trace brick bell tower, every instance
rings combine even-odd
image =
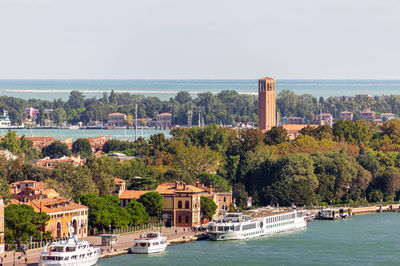
[[[263,131],[268,131],[274,126],[276,126],[276,99],[275,95],[276,91],[276,83],[274,79],[266,77],[258,80],[258,128]]]

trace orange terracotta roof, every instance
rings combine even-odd
[[[300,124],[292,124],[294,125],[290,124],[291,125],[287,124],[289,125],[284,125],[282,126],[285,130],[289,132],[290,131],[299,131],[308,126],[313,127],[311,128],[315,128],[319,126],[317,125]]]
[[[261,80],[269,80],[274,81],[274,79],[269,77],[265,77],[263,78],[258,79]]]
[[[321,117],[328,116],[332,116],[332,114],[328,113],[321,113],[323,114],[318,114],[317,117],[323,116]]]
[[[24,204],[26,204],[33,207],[36,212],[53,213],[63,212],[68,211],[83,209],[87,209],[89,207],[74,202],[71,200],[65,198],[59,197],[60,198],[33,200],[28,202]]]
[[[141,195],[145,194],[153,191],[147,190],[126,190],[118,197],[121,199],[139,199]]]
[[[121,113],[117,112],[116,113],[112,113],[107,116],[122,116],[120,115],[124,116],[126,115]]]
[[[156,115],[158,116],[172,116],[172,114],[170,113],[162,113],[160,114]]]
[[[9,202],[9,204],[21,204],[21,202],[15,199],[11,199]]]
[[[205,191],[201,189],[191,185],[186,185],[180,184],[176,189],[176,183],[164,183],[166,184],[161,184],[156,188],[156,192],[160,193],[161,194],[175,194],[175,192],[179,192],[198,193],[203,192]]]
[[[115,177],[114,176],[114,180],[116,184],[120,184],[124,182],[125,182],[125,180]]]
[[[53,137],[47,136],[30,136],[32,137],[27,137],[27,139],[28,139],[35,142],[43,142],[54,141],[58,141],[60,140]]]

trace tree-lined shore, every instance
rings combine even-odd
[[[3,109],[7,110],[12,121],[19,124],[26,118],[25,108],[30,107],[40,110],[35,122],[41,126],[48,118],[56,124],[61,125],[65,123],[74,124],[82,122],[85,126],[95,122],[106,123],[110,113],[118,112],[126,114],[131,120],[135,113],[135,105],[138,105],[138,118],[152,118],[161,113],[167,112],[173,114],[172,125],[188,125],[188,115],[192,117],[193,125],[198,123],[199,113],[206,124],[215,124],[233,125],[239,122],[257,122],[257,108],[258,104],[257,97],[249,95],[243,95],[231,90],[226,90],[214,95],[210,92],[200,93],[194,98],[187,92],[183,91],[166,101],[161,100],[157,97],[146,97],[142,95],[134,95],[127,93],[117,93],[113,91],[109,94],[105,92],[101,98],[92,97],[88,98],[78,91],[72,91],[67,102],[60,99],[52,101],[36,99],[25,100],[20,98],[0,96],[0,105]],[[321,109],[327,113],[331,113],[336,120],[341,111],[349,111],[354,113],[354,119],[358,119],[360,111],[369,108],[378,113],[393,113],[398,116],[400,115],[400,96],[394,95],[378,97],[330,97],[326,99],[318,98],[308,94],[298,95],[288,90],[282,90],[277,96],[276,105],[280,117],[301,117],[312,122]],[[44,110],[53,109],[51,113]]]

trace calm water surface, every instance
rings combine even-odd
[[[208,241],[201,241],[184,244],[175,245],[168,247],[166,252],[156,255],[125,255],[108,259],[99,260],[98,265],[237,265],[400,265],[400,239],[399,234],[400,214],[396,213],[379,214],[359,215],[346,220],[336,221],[317,221],[309,224],[306,229],[278,234],[272,236],[243,241],[214,242]]]
[[[148,96],[156,96],[163,100],[167,100],[174,96],[180,91],[188,91],[194,98],[199,93],[209,92],[218,93],[224,90],[234,90],[243,94],[257,95],[257,79],[242,80],[192,80],[181,80],[177,79],[161,80],[104,80],[95,79],[91,80],[0,80],[0,95],[4,95],[18,97],[26,99],[36,98],[50,100],[61,98],[65,100],[68,98],[70,91],[75,90],[81,91],[86,97],[93,97],[101,98],[104,91],[109,92],[112,90],[119,93],[124,92]],[[357,94],[369,94],[373,95],[394,94],[400,94],[400,80],[277,80],[277,90],[278,94],[282,90],[290,90],[299,95],[304,94],[310,94],[316,97],[343,96],[351,96]]]
[[[63,140],[69,138],[73,140],[80,138],[89,138],[101,136],[106,136],[115,139],[135,141],[135,129],[124,130],[126,129],[107,129],[103,130],[99,129],[81,130],[57,129],[13,129],[19,135],[32,136],[51,136]],[[170,130],[157,130],[143,129],[143,137],[147,139],[152,135],[162,133],[168,138]],[[7,129],[0,129],[1,136],[7,133]],[[142,130],[138,129],[137,133],[137,137],[142,137]]]

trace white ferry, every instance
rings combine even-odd
[[[72,236],[74,231],[73,227],[70,227],[69,238],[68,240],[64,241],[53,242],[50,246],[46,245],[41,253],[39,264],[41,266],[47,265],[58,266],[86,266],[95,265],[97,261],[101,254],[101,249],[91,246],[88,241],[78,241],[77,235]]]
[[[168,245],[167,238],[163,236],[162,236],[161,232],[148,232],[139,238],[134,239],[134,244],[131,249],[132,254],[133,253],[140,254],[148,254],[160,252],[164,251]]]
[[[260,236],[302,228],[306,227],[306,211],[304,210],[298,211],[295,210],[277,214],[272,214],[268,216],[251,219],[251,217],[240,213],[229,213],[222,219],[210,223],[207,234],[211,240],[236,240],[252,238]]]
[[[0,115],[0,129],[17,129],[24,128],[24,126],[13,126],[11,125],[11,121],[10,119],[7,111],[3,109],[3,115]]]

